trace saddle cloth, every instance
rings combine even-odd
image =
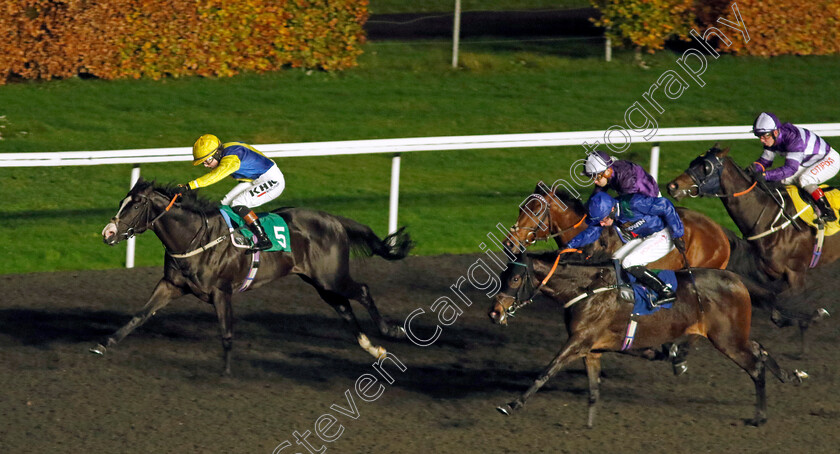
[[[656,294],[642,285],[635,282],[636,279],[632,275],[628,276],[634,292],[634,306],[632,315],[650,315],[662,308],[671,308],[674,301],[655,307],[651,307],[651,302],[657,298]],[[677,281],[675,272],[671,270],[654,271],[662,281],[670,286],[675,293],[677,290]]]
[[[287,252],[291,252],[290,232],[286,222],[280,215],[273,213],[257,213],[260,223],[265,230],[273,246],[264,252],[282,251]],[[225,218],[232,223],[231,228],[235,229],[245,237],[250,239],[255,237],[241,217],[235,213],[228,205],[221,205],[220,210]]]
[[[785,188],[793,202],[795,208],[797,212],[806,209],[800,217],[800,219],[810,226],[815,228],[817,227],[814,222],[816,218],[813,207],[809,202],[803,200],[798,187],[794,185],[787,185]],[[840,206],[840,190],[831,187],[830,190],[826,190],[825,194],[836,215]],[[825,227],[825,236],[830,236],[840,231],[840,225],[836,220],[835,222],[827,223]],[[823,189],[830,188],[826,185],[819,186]]]

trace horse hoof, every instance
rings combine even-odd
[[[793,371],[794,377],[796,381],[796,384],[801,384],[805,379],[809,378],[809,374],[806,372],[798,369]]]
[[[507,405],[497,407],[496,409],[502,414],[506,416],[511,416],[514,410],[509,404],[505,404]]]
[[[401,326],[396,326],[392,331],[391,337],[395,339],[403,339],[407,337],[407,335],[405,329]]]
[[[682,362],[672,364],[674,376],[680,376],[686,373],[688,368],[687,363],[686,361],[680,361]]]
[[[102,356],[104,356],[104,355],[106,351],[106,347],[101,344],[97,344],[96,346],[89,349],[89,352],[95,354]]]
[[[751,426],[758,427],[766,423],[767,421],[766,417],[760,417],[762,418],[757,418],[751,419],[746,421],[746,424]]]
[[[823,319],[828,318],[832,315],[824,308],[820,308],[818,309],[817,309],[812,317],[811,321],[813,322],[817,322]]]

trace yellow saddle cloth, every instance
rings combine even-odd
[[[787,185],[786,189],[794,204],[797,213],[807,207],[799,219],[801,219],[809,225],[816,228],[815,221],[816,217],[812,205],[801,198],[798,187],[792,185]],[[836,189],[832,189],[824,192],[835,214],[838,214],[838,207],[840,207],[840,190]],[[836,221],[825,224],[825,236],[830,236],[840,231],[840,224]],[[828,188],[828,185],[820,185],[822,189]]]

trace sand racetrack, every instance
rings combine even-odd
[[[604,355],[600,414],[594,429],[585,429],[587,385],[582,361],[559,373],[519,413],[505,418],[494,409],[524,391],[565,341],[561,312],[554,303],[542,298],[520,312],[507,328],[492,325],[486,316],[489,299],[466,283],[463,287],[473,304],[428,347],[370,336],[407,366],[404,372],[386,362],[393,379],[371,403],[356,395],[355,382],[365,374],[379,376],[372,366],[374,360],[355,344],[335,313],[301,279],[290,277],[234,298],[236,325],[232,377],[221,377],[221,347],[213,308],[189,296],[176,301],[102,357],[91,355],[87,349],[122,325],[144,304],[161,272],[159,268],[140,269],[0,276],[0,417],[0,453],[271,453],[286,440],[292,444],[281,453],[309,452],[295,443],[295,432],[306,437],[312,452],[377,453],[577,453],[612,452],[681,453],[837,452],[840,441],[840,324],[837,315],[810,330],[811,352],[805,359],[796,359],[795,330],[774,328],[765,313],[755,312],[752,333],[786,369],[804,368],[812,377],[800,386],[779,383],[768,374],[769,422],[761,428],[745,427],[742,420],[753,415],[753,384],[746,374],[702,339],[690,358],[688,374],[674,378],[669,364],[613,354]],[[442,295],[456,299],[450,288],[479,256],[411,257],[399,263],[373,259],[354,262],[354,276],[369,285],[382,314],[401,323],[417,307],[427,311],[413,322],[417,333],[430,337],[436,320],[429,306]],[[376,332],[362,307],[353,307],[369,335]],[[334,408],[352,409],[346,395],[356,404],[356,420]],[[318,420],[327,442],[312,433]]]

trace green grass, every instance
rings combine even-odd
[[[461,5],[462,11],[510,11],[533,10],[548,10],[592,7],[589,0],[462,0]],[[369,7],[371,14],[409,13],[436,12],[453,12],[455,7],[455,0],[425,0],[421,1],[409,0],[371,0]]]
[[[184,78],[159,81],[119,81],[77,80],[14,84],[0,87],[0,131],[2,152],[31,152],[188,146],[201,134],[212,132],[227,140],[267,143],[455,135],[598,130],[623,122],[623,114],[665,70],[678,70],[676,55],[664,53],[648,58],[649,70],[632,65],[632,55],[619,52],[611,65],[601,61],[598,44],[585,41],[548,41],[518,44],[465,42],[462,52],[462,69],[449,68],[449,43],[369,43],[357,69],[338,74],[296,71],[221,79]],[[516,219],[517,207],[540,179],[551,181],[566,177],[570,164],[584,155],[581,147],[407,153],[402,158],[400,225],[407,225],[418,244],[416,254],[476,252],[497,223],[508,226]],[[102,245],[99,234],[127,190],[130,165],[51,168],[0,168],[0,219],[0,274],[57,270],[114,268],[123,265],[125,247],[110,248]],[[709,62],[704,89],[693,84],[679,99],[661,103],[667,112],[657,117],[660,127],[749,124],[758,110],[774,110],[784,119],[800,123],[837,121],[836,74],[840,73],[840,59],[834,57],[724,58]],[[386,234],[390,156],[366,155],[318,158],[292,158],[278,161],[287,179],[287,191],[265,209],[286,205],[307,206],[349,216],[372,226],[379,234]],[[659,177],[664,183],[682,171],[689,160],[711,144],[703,143],[665,143]],[[143,165],[143,176],[163,182],[183,182],[201,175],[201,170],[185,163]],[[160,265],[163,249],[153,234],[139,236],[137,266]],[[730,221],[716,200],[692,200],[687,203],[731,227]],[[737,161],[746,164],[761,151],[758,143],[740,141],[732,144]],[[650,144],[637,143],[624,155],[647,166]],[[218,199],[234,182],[227,180],[201,192]]]

